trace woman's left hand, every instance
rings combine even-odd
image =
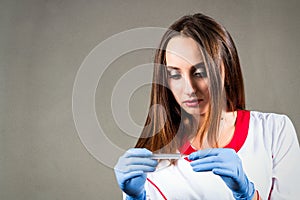
[[[235,198],[238,199],[252,199],[255,193],[255,189],[253,183],[249,181],[243,169],[241,160],[233,149],[223,148],[215,148],[211,149],[200,150],[189,155],[188,159],[193,162],[190,163],[194,171],[198,172],[211,171],[215,174],[220,176],[226,184],[232,191]]]

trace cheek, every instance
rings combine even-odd
[[[172,81],[168,81],[169,87],[169,88],[173,94],[175,98],[177,101],[177,103],[180,99],[183,93],[183,84],[179,82],[181,81],[176,80],[178,81],[170,80]]]
[[[208,94],[208,85],[206,80],[202,80],[198,82],[197,85],[198,90],[202,92],[200,93],[207,94]]]

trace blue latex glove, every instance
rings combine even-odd
[[[149,158],[152,154],[152,152],[144,148],[133,148],[126,151],[124,155],[120,157],[114,169],[117,181],[121,190],[127,194],[127,199],[145,199],[145,192],[144,185],[147,177],[146,172],[154,172],[158,163],[157,161]]]
[[[245,199],[249,200],[253,198],[255,191],[253,183],[249,181],[243,169],[241,160],[233,149],[219,148],[210,149],[200,150],[189,155],[188,159],[193,162],[190,163],[194,171],[198,172],[211,171],[215,174],[220,176],[226,184],[232,191],[235,199]]]

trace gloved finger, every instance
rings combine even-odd
[[[124,157],[150,157],[152,154],[152,152],[145,148],[132,148],[128,150],[127,150],[123,156]]]
[[[120,180],[121,178],[120,182],[123,183],[124,183],[129,180],[136,177],[142,176],[144,173],[143,171],[134,171],[127,173],[122,176],[121,176]]]
[[[190,154],[188,157],[189,160],[194,160],[202,158],[209,156],[216,156],[220,153],[220,149],[216,148],[212,148],[214,149],[208,149],[200,150]]]
[[[210,163],[205,163],[197,165],[192,166],[192,169],[197,172],[212,171],[214,169],[219,167],[220,165],[220,163],[217,163],[214,162]]]
[[[214,168],[212,171],[213,173],[220,176],[224,176],[234,178],[236,177],[236,175],[232,170],[223,168]]]
[[[155,171],[156,168],[151,166],[139,165],[132,165],[128,166],[118,169],[117,170],[123,173],[128,173],[136,171],[151,172]]]
[[[158,163],[158,162],[159,161],[155,160],[149,158],[132,157],[124,159],[125,165],[142,165],[156,167]]]
[[[194,161],[190,162],[190,164],[192,167],[196,165],[199,165],[207,163],[217,162],[221,162],[221,159],[217,156],[208,156],[210,157],[205,157],[200,159],[192,160]]]
[[[130,158],[120,158],[118,162],[115,166],[114,168],[116,171],[123,172],[128,172],[131,165],[132,166],[141,166],[141,168],[144,166],[145,167],[150,167],[155,168],[158,164],[159,163],[155,160],[154,160],[147,158],[141,158],[134,157]],[[137,168],[136,170],[138,170]]]
[[[214,164],[214,167],[217,168],[231,169],[236,168],[235,162],[231,160],[227,160],[222,157],[220,155],[216,156],[211,156],[195,160],[189,163],[193,167],[197,165],[203,165],[207,163],[211,163]]]

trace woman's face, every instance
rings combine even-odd
[[[173,94],[178,104],[188,113],[192,115],[201,115],[205,114],[208,110],[209,106],[209,95],[207,83],[207,76],[201,53],[196,42],[192,38],[181,36],[176,36],[170,40],[167,46],[166,51],[166,62],[168,74],[168,81],[169,87]]]

